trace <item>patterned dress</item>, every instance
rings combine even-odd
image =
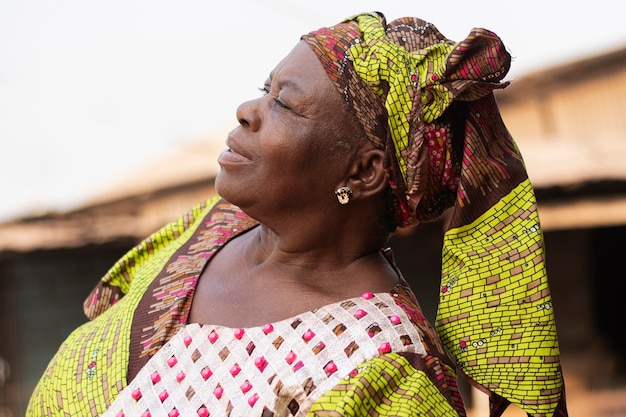
[[[26,416],[177,416],[296,416],[425,415],[450,416],[465,415],[463,403],[457,388],[454,367],[434,330],[424,317],[412,292],[404,283],[385,293],[369,293],[263,326],[238,329],[187,322],[197,281],[207,262],[227,242],[257,225],[255,221],[227,202],[216,198],[196,207],[184,216],[154,234],[130,251],[113,266],[85,302],[85,310],[91,321],[76,329],[62,345],[44,373],[31,398]],[[391,252],[383,251],[392,264]]]

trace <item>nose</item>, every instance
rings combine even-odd
[[[259,129],[261,120],[259,112],[259,102],[261,98],[250,100],[239,105],[237,109],[236,114],[237,119],[241,126],[248,128],[253,131],[257,131]]]

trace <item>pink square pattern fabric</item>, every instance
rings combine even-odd
[[[199,416],[220,415],[243,416],[304,416],[315,400],[351,374],[365,361],[388,352],[410,352],[427,355],[420,335],[405,312],[388,293],[366,294],[362,297],[354,298],[330,305],[284,320],[257,327],[236,329],[220,326],[189,324],[183,327],[148,363],[131,383],[120,394],[104,416]]]

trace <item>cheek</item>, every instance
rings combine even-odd
[[[259,148],[262,153],[261,158],[264,168],[274,171],[289,173],[305,169],[312,163],[311,158],[313,151],[312,144],[317,140],[316,136],[302,127],[289,129],[287,126],[280,126],[272,130],[272,135],[261,140]]]
[[[259,175],[279,175],[285,180],[294,179],[303,184],[317,184],[324,181],[326,187],[334,187],[336,182],[341,180],[337,177],[345,171],[344,167],[348,162],[349,156],[344,146],[338,145],[339,137],[336,130],[332,130],[331,126],[336,126],[336,117],[329,117],[327,122],[300,121],[296,123],[274,120],[272,124],[271,135],[265,136],[261,139],[259,148],[263,154],[262,158],[263,162]]]

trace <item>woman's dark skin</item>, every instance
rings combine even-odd
[[[260,222],[259,226],[232,240],[215,255],[201,275],[188,321],[234,327],[250,327],[284,319],[331,303],[361,295],[364,291],[386,292],[399,282],[398,275],[378,250],[387,244],[389,232],[381,230],[379,218],[385,215],[385,191],[387,181],[383,168],[383,152],[365,140],[356,138],[350,146],[341,146],[341,141],[358,135],[353,119],[316,56],[304,42],[300,42],[274,70],[265,85],[266,95],[243,104],[237,110],[239,126],[228,135],[227,149],[219,158],[221,170],[216,180],[216,188],[220,195]],[[341,206],[333,191],[347,185],[352,191],[350,202]]]

